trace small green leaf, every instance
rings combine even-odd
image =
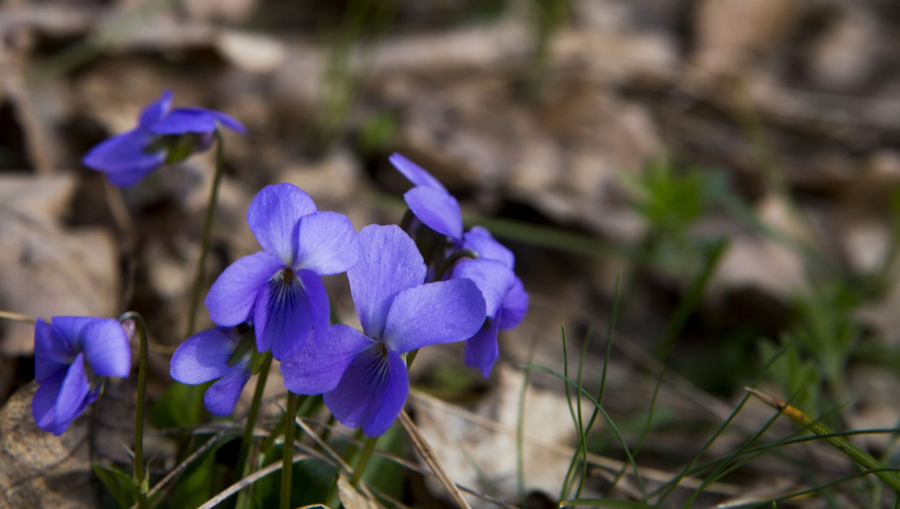
[[[253,329],[250,329],[243,335],[235,349],[227,361],[228,366],[234,366],[239,362],[249,353],[256,352],[255,343],[255,335]]]
[[[111,467],[95,464],[91,466],[97,476],[116,501],[119,506],[123,508],[129,508],[137,502],[138,490],[131,476]]]

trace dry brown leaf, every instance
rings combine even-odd
[[[417,398],[411,398],[410,402],[415,410],[419,429],[442,461],[449,475],[455,482],[488,493],[496,493],[500,498],[514,500],[517,496],[517,462],[515,433],[498,433],[493,430],[475,426],[463,418],[448,413],[435,406],[423,403]],[[529,490],[536,489],[555,494],[561,485],[571,457],[533,444],[531,439],[546,443],[570,443],[575,436],[565,397],[559,393],[531,387],[526,398],[525,432],[529,439],[524,448],[525,481]],[[499,382],[490,395],[481,402],[475,412],[490,419],[511,430],[515,430],[517,422],[519,394],[523,380],[521,371],[498,365],[500,371]],[[444,488],[428,480],[434,492],[439,493]],[[486,477],[479,476],[478,469],[482,471]],[[475,499],[468,497],[469,502],[476,503]]]
[[[346,509],[378,509],[379,505],[365,496],[355,489],[347,479],[345,475],[341,474],[338,480],[338,491],[340,500]]]
[[[116,248],[108,233],[100,230],[65,231],[58,222],[58,216],[71,197],[74,187],[74,179],[67,177],[40,178],[4,175],[0,180],[0,307],[32,316],[47,317],[61,315],[111,316],[116,313],[119,285]],[[33,350],[33,332],[30,326],[11,323],[0,340],[0,355],[29,355]]]
[[[89,456],[88,426],[84,419],[75,421],[63,435],[55,436],[38,428],[31,414],[31,402],[37,386],[33,383],[18,390],[0,410],[0,507],[19,508],[35,508],[74,509],[99,507],[97,492],[92,481],[92,474]]]

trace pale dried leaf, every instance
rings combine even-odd
[[[62,436],[56,436],[37,428],[31,413],[31,402],[37,386],[32,383],[17,391],[0,410],[0,507],[74,509],[99,507],[98,492],[93,483],[89,454],[88,428],[86,419],[76,420]]]
[[[62,315],[112,316],[116,311],[119,289],[118,257],[113,241],[107,232],[99,230],[64,231],[56,219],[75,188],[71,179],[59,177],[43,178],[3,176],[0,180],[0,199],[0,213],[0,300],[4,308],[32,316],[46,317]],[[30,326],[12,323],[5,331],[5,336],[0,339],[0,353],[7,355],[29,355],[33,350],[33,332]]]
[[[345,475],[341,474],[338,480],[338,491],[340,500],[346,509],[378,509],[379,505],[365,496],[355,489],[347,479]]]

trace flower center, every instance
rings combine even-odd
[[[286,281],[287,281],[293,278],[295,274],[291,268],[284,268],[282,272],[282,278]]]

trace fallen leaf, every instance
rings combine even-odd
[[[95,229],[64,230],[57,218],[73,194],[74,179],[63,176],[41,178],[3,175],[0,179],[0,302],[5,309],[37,317],[70,315],[112,316],[116,311],[119,289],[118,257],[113,241],[108,232]],[[30,355],[33,351],[33,328],[29,325],[11,324],[0,339],[0,354],[9,356]]]
[[[340,500],[346,509],[378,509],[379,505],[367,498],[353,487],[343,474],[338,479],[338,491]]]
[[[86,420],[82,419],[74,422],[63,435],[57,436],[39,429],[31,416],[31,402],[37,385],[33,383],[18,390],[0,410],[0,507],[73,509],[99,507],[98,491],[92,481],[93,476],[89,458],[89,432]]]

